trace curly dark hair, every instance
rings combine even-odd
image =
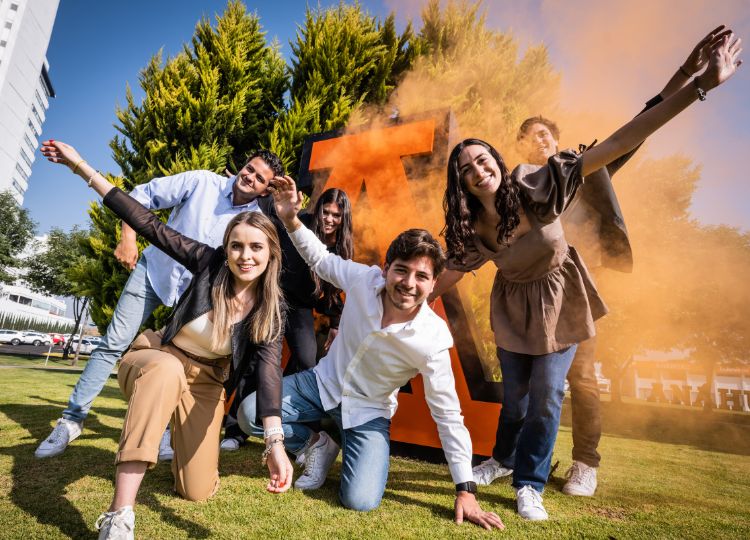
[[[272,170],[275,176],[282,176],[286,173],[284,167],[279,157],[272,151],[265,149],[260,149],[251,153],[245,162],[245,166],[252,160],[257,157],[261,158]]]
[[[507,244],[520,222],[519,212],[522,204],[520,188],[511,179],[508,169],[498,151],[485,141],[471,138],[463,141],[454,147],[449,157],[447,171],[447,184],[443,202],[446,223],[441,233],[445,237],[448,250],[448,257],[463,263],[467,243],[471,242],[475,233],[475,225],[481,206],[479,200],[466,189],[461,177],[458,162],[459,155],[466,146],[478,145],[484,147],[497,162],[501,175],[500,184],[495,194],[495,208],[499,217],[497,243]]]

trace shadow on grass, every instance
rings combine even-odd
[[[750,455],[750,447],[747,443],[750,438],[750,414],[734,413],[723,411],[704,411],[696,408],[672,407],[667,405],[601,402],[601,409],[603,433],[625,438],[681,445],[688,445],[700,450],[713,451],[741,455]],[[561,425],[571,426],[572,422],[570,402],[566,398],[561,417]]]
[[[112,482],[114,475],[114,452],[80,443],[101,438],[119,439],[120,430],[100,423],[95,414],[90,414],[86,421],[86,430],[93,430],[94,434],[83,433],[64,454],[52,458],[38,459],[34,457],[34,451],[39,441],[49,434],[49,419],[59,418],[60,408],[43,405],[0,405],[0,412],[31,433],[31,441],[25,438],[12,446],[0,447],[0,455],[11,456],[13,464],[11,469],[12,481],[9,497],[13,504],[36,519],[40,523],[56,527],[65,535],[72,538],[90,537],[94,534],[93,521],[88,524],[74,503],[68,500],[69,487],[81,480],[93,477]],[[156,497],[172,494],[172,476],[168,466],[161,464],[147,474],[138,495],[137,503],[161,514],[164,521],[187,532],[192,538],[208,538],[211,531],[203,526],[180,517],[170,508],[164,506]],[[105,409],[98,412],[119,416],[123,413],[122,409]],[[106,511],[106,502],[100,510]]]

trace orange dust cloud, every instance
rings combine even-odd
[[[486,25],[469,23],[454,37],[455,48],[438,57],[420,59],[400,83],[385,110],[398,110],[403,117],[449,107],[455,117],[454,142],[470,136],[482,138],[496,146],[510,168],[524,160],[515,141],[516,129],[526,117],[543,114],[560,124],[562,148],[602,139],[640,111],[645,101],[658,93],[704,34],[723,21],[749,23],[741,2],[573,2],[485,2]],[[711,93],[707,102],[697,103],[653,137],[613,179],[631,236],[636,268],[631,275],[603,269],[594,276],[612,312],[601,321],[598,354],[613,381],[622,381],[631,358],[652,350],[685,349],[709,376],[723,363],[748,360],[750,352],[745,321],[750,320],[750,285],[742,278],[750,260],[750,237],[728,228],[712,228],[695,221],[690,212],[700,180],[744,198],[748,188],[731,180],[743,172],[748,136],[727,140],[715,134],[705,143],[708,126],[720,134],[739,104],[723,87]],[[482,355],[486,374],[498,374],[489,319],[489,292],[496,269],[487,264],[475,276],[467,275],[459,285],[463,304],[474,315],[473,329],[487,345]],[[436,233],[443,225],[440,204],[445,186],[445,170],[422,172],[423,196],[435,204],[418,216]],[[395,2],[392,8],[412,16],[419,2]],[[353,133],[362,121],[383,111],[362,111],[349,123]],[[420,179],[420,170],[411,169],[408,180]],[[378,223],[355,223],[355,227],[378,227]],[[743,85],[741,80],[731,80],[726,85]]]

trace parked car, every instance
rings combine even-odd
[[[64,346],[65,342],[65,338],[64,335],[57,333],[48,333],[49,337],[51,338],[54,345],[57,345]]]
[[[14,346],[21,344],[23,336],[20,332],[12,330],[8,330],[2,329],[0,332],[0,343],[8,343]]]
[[[35,346],[46,345],[52,345],[52,338],[48,335],[43,333],[31,331],[26,331],[28,332],[23,332],[22,336],[21,341],[26,344],[31,344]]]
[[[94,342],[90,339],[85,337],[80,341],[80,347],[79,352],[82,354],[90,354],[99,344]],[[78,344],[79,340],[77,339],[72,342],[70,351],[73,353],[78,349]]]

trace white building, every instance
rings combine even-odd
[[[645,355],[635,357],[627,372],[623,385],[623,394],[647,401],[661,401],[694,406],[700,405],[706,397],[711,396],[718,408],[750,412],[750,364],[737,362],[733,364],[716,363],[711,388],[707,384],[707,378],[704,365],[692,358],[692,351],[685,350],[651,351]]]
[[[22,285],[12,285],[0,284],[0,327],[2,327],[2,321],[11,318],[18,317],[27,318],[37,323],[61,323],[73,325],[75,321],[65,316],[67,308],[65,302],[39,293],[34,292]]]
[[[24,280],[24,269],[8,268],[8,272],[16,278],[13,284],[6,284],[0,283],[0,328],[7,327],[10,320],[17,319],[22,319],[43,325],[50,324],[55,325],[62,324],[72,326],[76,321],[66,316],[68,306],[65,299],[53,297],[32,291]],[[48,235],[34,238],[18,257],[22,259],[27,259],[47,250]]]
[[[50,98],[55,96],[48,72],[46,53],[58,7],[59,0],[0,0],[0,191],[10,190],[21,205],[28,186],[29,179]]]

